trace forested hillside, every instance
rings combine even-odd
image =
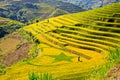
[[[82,8],[69,3],[59,2],[61,1],[56,1],[52,0],[54,1],[40,0],[4,0],[0,2],[0,16],[3,17],[8,18],[19,21],[25,23],[25,22],[29,22],[37,18],[38,20],[42,20],[47,18],[56,16],[64,14],[72,13],[73,12],[84,11],[84,9],[82,9]]]
[[[23,27],[25,25],[19,22],[8,19],[7,19],[0,17],[0,38],[4,37],[6,34],[9,34],[17,30],[18,29]]]

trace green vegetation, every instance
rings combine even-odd
[[[80,55],[81,57],[87,59],[85,60],[91,61],[88,65],[92,63],[97,62],[95,67],[95,65],[89,67],[91,71],[91,68],[95,68],[94,69],[91,76],[94,76],[100,79],[100,78],[101,77],[97,76],[96,71],[99,71],[99,68],[104,65],[109,64],[108,62],[107,64],[108,59],[104,58],[104,57],[108,56],[109,51],[109,47],[112,51],[113,50],[120,45],[120,44],[117,44],[120,42],[119,37],[120,39],[119,31],[120,33],[119,24],[119,18],[112,15],[119,13],[120,11],[119,7],[120,9],[119,3],[117,3],[105,7],[93,10],[80,13],[76,13],[68,15],[60,16],[55,18],[51,18],[32,25],[27,27],[26,28],[25,30],[29,31],[33,34],[35,34],[36,38],[37,38],[43,43],[53,47],[59,49],[70,52],[71,53],[76,54],[76,56]],[[50,55],[46,56],[46,62],[49,56],[50,58],[51,56],[51,64],[59,63],[62,61],[66,62],[65,61],[69,62],[72,60],[66,56],[62,53],[61,54],[55,55]],[[73,74],[65,74],[64,77],[58,77],[58,79],[72,79],[76,78],[77,79],[82,78],[82,76],[78,74],[80,74],[80,72],[75,72],[76,75],[72,77],[68,77],[72,75]],[[98,62],[102,61],[103,60],[102,64],[100,66]],[[103,71],[104,73],[105,71],[106,65]],[[100,74],[101,75],[103,75],[102,70]],[[111,19],[110,17],[115,17]],[[106,66],[109,67],[109,65]],[[114,14],[113,12],[114,10]],[[49,19],[49,23],[48,21]],[[83,63],[84,64],[84,60]],[[82,67],[83,65],[82,66],[79,67]]]
[[[33,55],[33,58],[29,60],[26,60],[17,65],[14,66],[14,65],[9,68],[6,69],[7,73],[4,75],[0,76],[0,79],[6,80],[9,79],[15,79],[17,78],[21,80],[25,80],[28,79],[28,74],[25,74],[32,70],[35,72],[42,72],[40,73],[46,72],[50,73],[54,76],[56,80],[58,79],[63,80],[76,80],[83,79],[89,77],[90,74],[90,80],[99,79],[97,80],[102,79],[106,72],[113,64],[117,62],[118,57],[120,54],[119,52],[120,50],[118,49],[115,50],[115,48],[120,46],[120,37],[119,32],[120,34],[119,24],[119,20],[117,16],[117,20],[115,14],[120,15],[120,7],[120,3],[116,3],[116,4],[109,5],[103,8],[87,11],[81,13],[77,13],[66,15],[61,16],[53,18],[50,18],[34,24],[32,24],[23,28],[27,32],[22,32],[25,37],[32,43],[34,43],[37,45],[33,45],[33,49],[31,49],[30,54]],[[36,73],[30,73],[31,79],[34,78],[38,79],[38,74]],[[114,17],[114,20],[110,20],[110,17]],[[19,74],[16,74],[16,69]],[[39,54],[36,58],[36,53],[37,55],[39,52]],[[15,75],[13,76],[7,76],[9,75]]]
[[[76,57],[71,56],[67,56],[62,52],[58,55],[45,55],[53,58],[54,58],[54,59],[53,63],[63,61],[73,62],[72,61],[71,59]]]
[[[5,4],[7,3],[1,2],[0,3],[2,3],[2,6],[0,6],[1,11],[0,12],[0,16],[4,17],[5,18],[10,18],[10,19],[19,21],[23,23],[25,23],[29,21],[31,21],[36,18],[40,17],[40,19],[43,19],[49,17],[45,15],[49,14],[48,15],[52,13],[50,12],[54,10],[54,7],[51,6],[47,4],[43,3],[38,3],[40,4],[34,3],[25,2],[23,1],[22,3],[22,0],[18,1],[13,1],[9,2],[8,0],[7,5]],[[48,10],[45,8],[49,8],[49,10]]]
[[[19,31],[20,34],[25,38],[26,38],[27,41],[33,42],[34,36],[34,35],[29,32],[24,30],[21,28]]]
[[[33,44],[31,50],[27,53],[30,55],[34,58],[38,55],[38,49],[39,51],[38,46],[40,43],[40,42],[34,35],[29,32],[22,29],[20,29],[20,33],[27,41],[24,42],[29,42]],[[19,47],[19,46],[18,45],[18,47]]]
[[[28,54],[29,54],[30,56],[31,54],[34,59],[38,54],[38,45],[36,44],[34,44]]]
[[[114,50],[110,50],[110,53],[108,57],[107,58],[107,63],[99,68],[100,69],[95,70],[93,69],[91,73],[89,78],[92,79],[92,78],[97,80],[98,79],[104,80],[107,73],[110,69],[111,68],[117,64],[120,60],[120,48],[119,47]],[[89,79],[88,78],[88,80],[89,80]]]
[[[53,76],[47,73],[40,74],[38,73],[33,72],[29,74],[29,80],[54,80]]]
[[[6,72],[5,68],[1,63],[0,65],[0,75],[4,75]]]
[[[24,24],[23,24],[19,22],[7,19],[3,18],[0,18],[0,38],[4,37],[6,34],[9,34],[13,32],[22,27],[23,27]]]
[[[9,19],[20,21],[20,22],[29,24],[35,22],[33,21],[37,19],[36,18],[39,20],[42,20],[50,17],[54,17],[57,16],[71,12],[83,11],[83,9],[74,5],[67,3],[61,2],[56,0],[54,1],[42,0],[32,1],[16,0],[18,1],[14,0],[9,0],[11,1],[1,1],[0,4],[3,4],[0,7],[0,16],[4,17],[5,18],[11,18]],[[67,5],[68,7],[72,7],[72,9],[70,9],[66,7]],[[64,5],[66,4],[66,6]]]

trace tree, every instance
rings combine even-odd
[[[104,0],[100,0],[101,2],[100,8],[101,7],[104,5]]]

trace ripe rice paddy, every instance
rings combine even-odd
[[[1,76],[0,75],[0,79],[7,80],[7,79],[14,80],[27,80],[28,78],[28,73],[32,71],[42,73],[47,72],[53,75],[56,80],[58,79],[63,80],[78,80],[82,77],[87,77],[85,76],[89,75],[89,71],[93,69],[96,69],[103,65],[107,62],[106,57],[107,57],[109,53],[109,49],[115,49],[115,48],[120,46],[120,3],[116,3],[104,7],[88,11],[77,13],[65,15],[48,19],[42,21],[38,23],[32,24],[28,26],[24,27],[24,30],[30,32],[41,42],[38,47],[39,51],[39,55],[35,58],[28,61],[24,61],[7,68],[7,72],[5,75]],[[80,58],[82,62],[78,62],[78,56],[82,57]]]

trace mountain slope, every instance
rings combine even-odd
[[[56,80],[58,79],[63,80],[74,80],[85,79],[85,77],[89,75],[89,71],[92,69],[97,69],[101,66],[105,64],[107,61],[106,57],[109,53],[108,49],[113,49],[116,47],[120,46],[120,39],[119,41],[120,35],[120,8],[120,3],[115,3],[117,4],[112,4],[105,7],[87,11],[83,12],[66,15],[56,17],[47,19],[42,21],[35,24],[32,24],[23,28],[25,30],[32,33],[41,42],[38,47],[39,51],[38,54],[39,56],[33,59],[29,60],[24,60],[19,63],[7,68],[6,70],[6,74],[1,76],[0,77],[1,80],[9,80],[7,79],[16,80],[14,79],[23,80],[28,80],[28,73],[32,71],[42,73],[47,72],[53,75]],[[79,62],[78,59],[79,55],[82,62]]]
[[[0,4],[1,4],[0,9],[0,16],[7,18],[8,18],[22,22],[24,22],[24,23],[29,21],[33,21],[32,20],[37,18],[38,19],[42,20],[48,18],[50,14],[51,15],[56,9],[60,9],[59,10],[61,13],[58,14],[60,15],[69,13],[74,12],[81,11],[85,10],[81,8],[72,4],[62,2],[56,1],[38,0],[33,0],[35,1],[31,0],[4,0],[6,1],[1,1]],[[53,17],[56,16],[57,13],[58,16],[57,12],[55,15],[53,15]]]
[[[5,36],[7,34],[11,33],[16,30],[22,27],[24,25],[22,23],[8,19],[0,17],[0,38]]]
[[[71,3],[76,5],[81,6],[86,9],[91,9],[104,6],[108,4],[115,3],[115,2],[119,2],[120,0],[60,0],[67,3]]]

